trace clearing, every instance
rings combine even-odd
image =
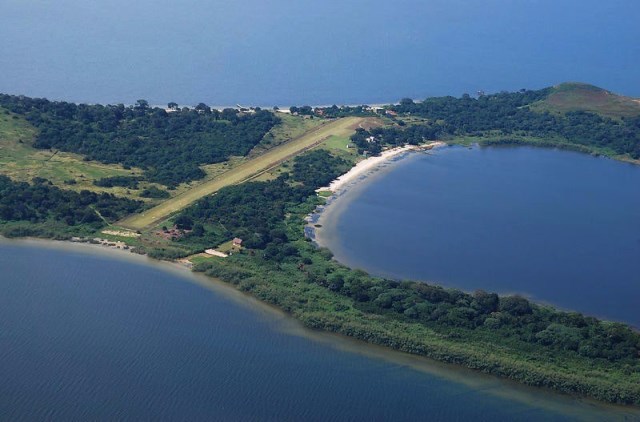
[[[188,206],[202,197],[216,192],[224,187],[240,183],[255,177],[294,156],[317,146],[332,136],[348,137],[367,119],[355,117],[348,117],[325,123],[311,130],[302,136],[273,148],[261,155],[236,166],[213,179],[200,184],[174,197],[143,213],[130,216],[119,223],[121,226],[135,230],[141,230],[162,221],[172,214]]]
[[[125,169],[119,165],[110,165],[92,161],[84,161],[81,155],[51,150],[34,149],[32,143],[37,133],[36,129],[23,118],[0,108],[0,174],[5,175],[14,180],[30,182],[35,176],[50,180],[56,186],[67,189],[80,190],[85,189],[98,192],[108,192],[137,199],[135,195],[128,194],[126,188],[103,188],[93,185],[93,181],[104,177],[142,175],[142,169]]]

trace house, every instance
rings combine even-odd
[[[234,238],[232,241],[232,246],[235,247],[241,247],[242,245],[243,240],[239,238]]]
[[[394,117],[398,115],[398,113],[392,110],[386,110],[386,114],[389,116],[390,116]]]

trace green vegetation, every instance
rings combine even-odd
[[[74,105],[0,95],[0,103],[12,111],[0,117],[0,136],[11,139],[12,148],[19,148],[20,140],[30,134],[37,146],[70,149],[104,161],[140,166],[147,178],[171,185],[203,176],[203,167],[216,177],[182,192],[154,208],[143,210],[142,202],[84,191],[63,190],[38,177],[28,184],[0,176],[0,230],[7,235],[57,237],[88,236],[130,213],[138,212],[108,230],[105,237],[124,241],[155,258],[170,259],[186,257],[216,246],[235,252],[227,258],[197,256],[194,269],[232,284],[262,300],[274,304],[312,328],[336,332],[376,344],[461,365],[536,386],[542,386],[612,402],[640,405],[640,335],[627,326],[540,306],[518,296],[501,296],[481,291],[472,294],[422,283],[377,278],[338,264],[327,249],[317,249],[305,236],[305,216],[325,201],[314,192],[342,173],[358,158],[354,151],[376,154],[388,145],[418,144],[428,140],[494,143],[530,143],[638,158],[640,151],[640,118],[623,115],[612,118],[582,110],[543,110],[564,88],[459,98],[431,98],[417,104],[409,99],[391,107],[398,115],[393,126],[379,127],[378,120],[354,116],[374,114],[364,107],[323,109],[324,115],[353,116],[316,125],[321,119],[285,118],[289,128],[275,126],[277,119],[265,111],[242,117],[232,110],[217,113],[201,103],[194,110],[163,111],[140,101],[135,107]],[[167,191],[142,181],[142,173],[136,171],[107,173],[91,179],[109,189],[143,187],[142,196],[154,198],[169,196]],[[220,162],[253,149],[254,159],[235,158],[233,165]],[[249,181],[279,165],[279,169],[268,181]],[[167,225],[161,232],[135,233],[122,228],[141,229]],[[284,143],[289,134],[315,126],[308,133]],[[229,243],[234,236],[243,239],[243,248],[233,248]],[[305,106],[294,110],[302,114],[318,113]],[[75,178],[67,177],[61,182],[75,189]],[[349,135],[356,148],[345,151]]]
[[[640,116],[640,100],[617,95],[605,90],[591,85],[578,83],[564,83],[552,88],[551,92],[546,99],[532,104],[531,109],[537,112],[546,112],[565,113],[575,111],[584,111],[599,114],[605,117],[615,118],[630,118]]]
[[[301,116],[295,116],[285,113],[277,113],[281,123],[276,125],[265,135],[261,141],[249,154],[249,158],[255,157],[276,146],[302,136],[311,130],[325,123],[327,120],[317,119],[308,119]]]
[[[595,152],[622,158],[640,159],[640,116],[615,119],[580,110],[572,110],[562,114],[546,112],[540,113],[532,110],[532,105],[551,99],[559,91],[553,88],[548,88],[536,91],[522,90],[516,93],[502,93],[475,98],[465,95],[460,98],[449,97],[429,98],[421,102],[414,102],[407,98],[391,108],[401,115],[421,116],[429,120],[421,126],[410,126],[407,130],[414,127],[421,127],[424,139],[448,139],[473,136],[480,142],[487,138],[495,139],[501,137],[510,142],[517,138],[521,142],[528,138],[544,139],[549,144],[554,143],[560,146],[569,144]],[[398,137],[402,137],[403,130],[397,128],[383,133],[376,129],[362,135],[366,136],[372,135],[378,138],[369,149],[388,143],[394,143]]]
[[[188,109],[178,110],[168,113],[163,109],[149,107],[146,101],[140,99],[136,106],[128,107],[121,105],[79,105],[63,102],[51,102],[45,99],[34,99],[20,96],[0,95],[0,105],[24,117],[39,130],[32,146],[42,149],[54,148],[83,155],[89,159],[109,163],[119,163],[127,167],[142,167],[148,180],[170,186],[205,177],[205,172],[198,166],[224,161],[231,156],[246,155],[279,120],[272,112],[259,110],[252,114],[242,115],[235,109],[226,109],[222,112],[210,109],[204,105],[192,110]]]
[[[224,187],[246,181],[274,167],[303,152],[319,145],[332,135],[345,137],[350,136],[358,125],[362,123],[363,119],[354,117],[350,117],[327,123],[312,130],[305,135],[280,145],[253,159],[245,161],[213,179],[196,186],[174,197],[147,211],[143,214],[135,215],[122,221],[121,226],[139,230],[160,222],[205,196],[217,192]]]
[[[184,254],[191,254],[220,244],[235,237],[243,238],[243,247],[254,249],[264,249],[267,254],[294,253],[290,247],[281,248],[288,240],[284,223],[288,208],[301,203],[314,194],[314,188],[326,184],[350,167],[344,160],[331,156],[326,150],[314,150],[294,159],[293,185],[288,175],[283,175],[274,180],[263,182],[251,182],[221,189],[216,195],[203,198],[186,209],[172,221],[177,228],[193,230],[176,242],[185,248]]]
[[[0,173],[18,181],[30,181],[36,177],[47,179],[56,186],[78,191],[87,190],[102,192],[108,191],[119,196],[134,197],[126,193],[126,189],[112,188],[102,188],[94,185],[94,181],[103,178],[118,176],[125,177],[142,175],[142,171],[137,168],[125,169],[121,165],[100,163],[95,161],[89,161],[77,154],[51,150],[35,149],[32,144],[38,132],[25,118],[0,107]]]
[[[416,282],[402,282],[372,277],[361,271],[348,269],[333,260],[330,251],[317,248],[305,239],[303,217],[322,201],[312,191],[324,182],[322,177],[311,177],[320,163],[333,163],[325,170],[339,175],[343,164],[340,160],[326,156],[326,151],[318,150],[296,159],[294,166],[298,168],[289,181],[283,177],[267,182],[254,182],[228,187],[215,196],[204,199],[181,214],[194,229],[190,234],[174,242],[172,253],[197,253],[206,243],[244,236],[248,248],[227,258],[199,258],[195,270],[231,283],[263,300],[278,306],[302,321],[308,327],[336,332],[400,350],[470,367],[532,385],[549,387],[563,392],[584,394],[601,400],[640,405],[640,335],[623,324],[605,322],[576,313],[568,313],[534,304],[519,296],[501,296],[481,291],[472,294]],[[203,228],[200,235],[193,235],[198,224]]]
[[[113,176],[109,177],[101,178],[94,181],[94,185],[104,187],[116,187],[114,186],[124,187],[132,189],[138,189],[138,186],[141,179],[140,177],[132,176]]]
[[[170,193],[165,190],[158,188],[154,186],[150,186],[142,191],[140,195],[140,196],[144,198],[148,198],[165,199],[170,197]]]
[[[325,150],[316,150],[295,158],[294,162],[292,175],[295,180],[301,182],[306,186],[317,187],[327,186],[333,179],[349,170],[351,166],[348,162],[341,158],[332,156]]]
[[[140,210],[142,206],[141,202],[120,198],[104,193],[99,194],[85,190],[78,192],[60,189],[44,179],[35,178],[32,184],[24,182],[16,182],[5,176],[0,176],[0,231],[7,236],[23,236],[66,237],[71,234],[89,234],[126,215]]]
[[[323,143],[322,148],[323,148],[329,151],[333,154],[342,158],[350,162],[356,162],[359,158],[358,150],[352,146],[351,138],[347,137],[332,136]]]

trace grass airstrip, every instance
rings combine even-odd
[[[160,222],[169,216],[193,203],[203,196],[210,195],[227,186],[237,184],[258,176],[294,156],[317,146],[333,136],[341,138],[348,138],[366,119],[351,116],[322,124],[312,129],[301,136],[279,145],[256,157],[243,162],[220,174],[216,177],[179,194],[140,214],[131,216],[118,223],[119,226],[135,230],[141,230]]]

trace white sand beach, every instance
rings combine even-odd
[[[384,151],[378,156],[371,157],[363,160],[358,163],[346,173],[333,180],[329,186],[318,189],[317,192],[328,191],[335,193],[356,179],[396,156],[411,151],[427,150],[446,145],[443,141],[435,141],[429,143],[417,146],[413,145],[408,145],[401,147],[392,148]]]

